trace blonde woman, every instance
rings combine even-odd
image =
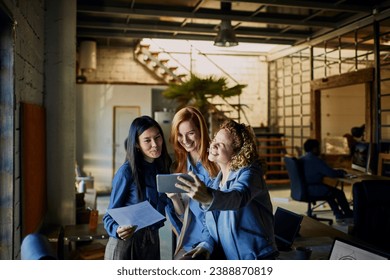
[[[268,189],[263,178],[263,174],[259,160],[253,131],[250,127],[231,120],[224,122],[210,145],[209,160],[218,164],[220,171],[213,183],[212,188],[207,187],[197,175],[190,173],[195,180],[194,184],[184,179],[178,179],[183,182],[175,185],[188,192],[189,197],[201,203],[203,208],[206,212],[206,222],[208,234],[204,233],[204,240],[196,247],[185,255],[195,258],[200,254],[211,254],[217,244],[220,243],[227,259],[236,260],[247,259],[275,259],[278,253],[275,241],[273,228],[274,220],[273,211]]]

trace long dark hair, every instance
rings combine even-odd
[[[150,128],[156,127],[159,131],[164,140],[164,135],[162,130],[159,124],[155,120],[148,116],[142,116],[135,119],[130,126],[127,143],[126,158],[129,163],[132,172],[133,178],[138,190],[139,197],[143,199],[143,194],[142,189],[145,189],[144,181],[141,177],[141,174],[145,174],[142,176],[148,176],[143,171],[143,165],[144,157],[142,151],[136,146],[139,145],[139,136],[145,131]],[[165,139],[163,142],[161,156],[154,161],[157,167],[159,173],[169,173],[171,162],[172,162],[167,150]]]

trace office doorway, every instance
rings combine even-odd
[[[373,92],[374,72],[374,68],[366,68],[358,71],[330,77],[314,80],[311,83],[311,118],[310,133],[312,138],[321,140],[323,127],[322,126],[322,96],[327,90],[340,88],[360,84],[363,92],[365,106],[362,115],[364,115],[365,133],[365,137],[366,141],[373,141],[372,131],[375,129],[374,125],[375,121],[374,108],[374,96]]]
[[[321,96],[321,139],[328,137],[341,137],[347,133],[351,133],[351,128],[360,126],[365,123],[365,89],[364,84],[357,84],[348,86],[326,89],[323,90]]]

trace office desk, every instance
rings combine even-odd
[[[332,238],[333,238],[337,237],[347,239],[353,238],[353,237],[324,223],[314,219],[307,216],[304,216],[302,221],[301,226],[299,233],[299,237],[296,237],[298,241],[305,238],[320,237],[326,236]]]
[[[64,234],[63,238],[64,242],[64,255],[65,259],[103,259],[104,253],[105,245],[109,236],[104,228],[103,224],[98,224],[97,229],[95,230],[89,230],[89,224],[78,224],[76,225],[68,225],[64,227]]]
[[[108,238],[108,234],[104,228],[103,224],[98,224],[98,226],[96,230],[90,230],[88,224],[79,224],[77,225],[69,225],[65,226],[64,231],[64,241],[89,241],[99,239],[106,239]]]
[[[360,182],[364,180],[390,180],[390,177],[382,176],[378,175],[374,175],[359,173],[361,174],[355,174],[358,176],[354,178],[344,178],[346,177],[338,178],[324,177],[323,179],[323,183],[329,186],[337,187],[341,187],[342,191],[345,184],[346,185],[351,185],[351,186],[355,183]]]
[[[304,216],[302,221],[300,230],[299,235],[294,242],[293,247],[291,251],[281,251],[280,254],[279,259],[284,260],[301,260],[305,258],[302,255],[302,251],[296,249],[303,248],[307,248],[311,250],[310,260],[324,260],[328,259],[333,242],[336,237],[351,241],[360,242],[354,237],[336,229],[330,226],[307,216]]]

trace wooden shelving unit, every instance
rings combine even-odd
[[[286,145],[287,139],[280,134],[273,134],[271,135],[260,135],[256,138],[258,147],[258,151],[261,158],[264,158],[267,164],[266,181],[267,185],[289,184],[290,182],[286,168],[283,159],[286,154],[294,154],[294,147]]]

